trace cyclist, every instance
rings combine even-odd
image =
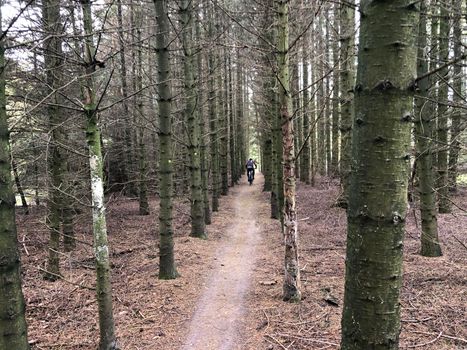
[[[255,170],[257,167],[256,162],[251,158],[247,161],[246,166],[247,172],[247,176],[248,180],[252,182],[254,178]]]

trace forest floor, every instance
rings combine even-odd
[[[262,192],[262,178],[260,174],[251,187],[244,181],[220,199],[220,212],[213,213],[212,224],[208,226],[209,239],[201,240],[189,237],[189,204],[187,200],[176,200],[174,208],[175,249],[179,278],[168,281],[158,281],[157,217],[158,201],[151,201],[152,215],[139,216],[138,201],[115,197],[109,198],[107,216],[111,252],[114,311],[117,335],[121,349],[338,349],[343,296],[346,222],[345,211],[334,206],[339,189],[335,181],[321,179],[315,187],[299,184],[297,191],[297,209],[299,218],[300,256],[303,301],[299,305],[282,302],[283,249],[279,222],[270,219],[269,194]],[[460,188],[453,200],[457,205],[451,214],[439,215],[440,237],[444,255],[439,258],[423,258],[418,255],[419,243],[418,211],[411,207],[406,230],[404,265],[404,282],[401,296],[402,314],[401,349],[419,349],[438,350],[467,349],[467,213],[467,188]],[[98,342],[97,306],[95,302],[92,237],[89,217],[82,216],[76,223],[76,236],[81,242],[73,252],[61,254],[61,271],[63,279],[53,282],[44,281],[41,276],[46,261],[48,235],[43,208],[33,208],[31,215],[24,215],[18,210],[18,235],[22,257],[23,281],[30,341],[33,349],[96,349]]]

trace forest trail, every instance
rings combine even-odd
[[[257,174],[254,183],[250,186],[243,180],[241,184],[236,187],[237,191],[234,198],[235,216],[233,223],[229,226],[215,255],[213,266],[197,305],[195,312],[190,322],[188,335],[182,349],[187,350],[201,349],[205,350],[214,349],[219,350],[236,349],[241,342],[242,334],[242,318],[245,314],[245,298],[250,287],[251,276],[256,260],[256,252],[261,238],[261,232],[256,220],[257,210],[260,205],[268,205],[261,201],[260,196],[264,178],[261,174]]]

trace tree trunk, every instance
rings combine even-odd
[[[326,14],[323,13],[326,19],[325,24],[326,31],[324,47],[325,59],[325,64],[323,64],[323,75],[327,74],[325,81],[325,92],[324,96],[325,110],[325,119],[324,117],[325,125],[325,154],[326,156],[325,160],[326,164],[325,171],[326,176],[330,176],[330,170],[332,154],[331,155],[332,149],[331,144],[332,140],[331,129],[331,98],[332,92],[330,87],[331,75],[327,73],[331,59],[331,47],[330,43],[331,37],[329,33],[330,29],[329,20],[329,14],[330,12],[329,7],[325,9]]]
[[[198,89],[195,82],[193,46],[193,5],[191,0],[181,0],[179,10],[180,20],[183,30],[181,34],[183,47],[184,81],[184,89],[186,101],[185,110],[185,121],[187,122],[188,140],[188,149],[190,160],[190,178],[191,200],[191,236],[205,239],[207,236],[205,228],[204,205],[201,176],[200,141],[200,126],[198,110],[198,97],[196,92]]]
[[[125,193],[134,196],[136,193],[135,183],[129,179],[133,168],[133,163],[135,158],[133,152],[131,132],[131,116],[130,109],[128,107],[128,87],[127,78],[126,47],[124,36],[124,31],[122,9],[122,5],[121,0],[117,0],[117,20],[119,31],[118,37],[120,48],[119,52],[120,60],[120,78],[122,102],[123,114],[122,122],[120,123],[123,130],[123,136],[121,148],[121,153],[124,157],[123,161],[119,163],[121,176],[121,180],[125,189]]]
[[[229,148],[230,160],[231,182],[231,186],[234,186],[238,180],[238,170],[236,164],[236,138],[237,132],[236,123],[236,119],[234,111],[234,102],[233,81],[232,66],[231,61],[231,57],[229,54],[228,61],[228,73],[229,97],[228,95],[230,113],[229,116],[229,130],[230,128],[229,137]]]
[[[404,231],[407,212],[407,197],[411,144],[411,121],[413,110],[413,91],[411,83],[416,73],[417,43],[419,4],[409,0],[398,0],[387,2],[364,0],[361,4],[361,22],[359,44],[357,82],[355,90],[355,118],[352,142],[352,176],[349,196],[345,291],[342,322],[342,349],[398,349],[400,326],[400,309],[399,294],[402,282],[402,262]]]
[[[241,50],[237,49],[236,56],[237,59],[236,64],[236,84],[235,89],[236,99],[236,131],[237,129],[236,138],[236,158],[237,182],[245,171],[245,163],[246,161],[243,148],[245,144],[244,140],[245,132],[245,124],[243,98],[243,76],[240,51]]]
[[[350,0],[341,4],[340,13],[340,25],[341,61],[341,66],[339,78],[341,118],[340,128],[341,138],[341,145],[340,152],[341,156],[340,165],[340,173],[342,192],[337,203],[340,207],[347,208],[348,202],[351,167],[351,135],[354,111],[353,103],[353,94],[355,79],[354,50],[355,37],[355,10],[354,8],[355,0]]]
[[[289,75],[289,50],[288,37],[289,39],[288,7],[289,1],[277,0],[278,42],[277,50],[278,56],[278,69],[280,112],[282,127],[283,161],[283,181],[284,203],[283,209],[284,223],[285,263],[285,271],[283,289],[283,299],[287,301],[297,302],[301,300],[300,281],[300,272],[298,258],[298,241],[297,220],[295,206],[295,187],[294,150],[294,141],[293,118],[291,112],[291,102]]]
[[[332,155],[330,165],[330,170],[329,172],[331,176],[336,177],[338,173],[339,157],[339,68],[340,66],[339,57],[339,6],[336,2],[333,6],[333,15],[335,31],[335,35],[333,37],[332,48],[333,66],[332,81],[333,79],[332,100]]]
[[[449,183],[449,188],[450,192],[457,192],[458,163],[461,143],[459,139],[461,134],[461,121],[465,114],[461,108],[455,108],[452,115],[451,124],[449,160],[449,173],[448,177]],[[452,13],[454,14],[453,23],[454,57],[459,57],[463,55],[462,34],[462,23],[461,16],[462,10],[460,1],[454,0],[452,2],[453,9]],[[454,65],[453,100],[454,105],[460,106],[463,102],[463,97],[465,93],[465,76],[462,69],[462,62],[459,62]]]
[[[49,178],[47,210],[48,208],[47,223],[50,232],[48,262],[44,278],[51,281],[57,280],[60,276],[59,263],[60,257],[59,253],[61,225],[61,214],[63,205],[64,175],[66,163],[61,146],[64,142],[62,112],[60,106],[60,96],[56,91],[61,85],[61,71],[62,47],[61,34],[62,26],[60,22],[60,0],[46,0],[43,4],[43,22],[46,37],[44,41],[44,59],[47,75],[47,84],[50,88],[51,98],[52,100],[47,109],[49,121],[49,128],[51,132],[50,143],[48,146],[48,170],[50,173]]]
[[[221,76],[220,82],[222,91],[222,97],[223,114],[219,121],[220,123],[219,127],[221,135],[220,136],[220,155],[221,195],[227,195],[229,190],[228,167],[228,150],[229,128],[229,122],[228,124],[230,109],[229,111],[228,94],[228,69],[227,64],[228,64],[226,48],[224,46],[223,53],[223,59],[224,77]]]
[[[27,328],[25,316],[25,303],[21,287],[20,257],[17,245],[17,238],[15,218],[15,196],[12,188],[10,158],[9,133],[6,111],[5,80],[5,50],[4,41],[6,37],[2,29],[0,41],[0,180],[0,277],[0,350],[25,350],[29,349],[27,337]],[[0,9],[0,24],[2,18]]]
[[[327,120],[326,111],[326,103],[325,99],[326,93],[325,84],[324,63],[326,55],[326,45],[324,35],[325,28],[324,27],[324,20],[322,14],[318,18],[318,26],[315,35],[316,45],[316,49],[318,53],[316,60],[316,73],[315,80],[317,80],[317,94],[316,98],[318,115],[317,116],[317,143],[316,147],[317,153],[317,160],[316,167],[317,173],[321,176],[325,175],[326,171],[326,118]]]
[[[211,214],[209,198],[209,178],[207,164],[207,144],[205,135],[208,134],[205,121],[206,117],[205,109],[203,108],[204,104],[203,97],[203,89],[199,87],[198,98],[198,118],[200,134],[201,134],[200,141],[200,162],[201,180],[203,203],[204,221],[206,225],[211,224]],[[203,70],[203,56],[201,53],[197,55],[198,75],[198,84],[200,85],[204,80],[202,76]],[[196,34],[197,38],[201,38],[201,21],[198,21],[196,25]]]
[[[444,67],[438,73],[441,78],[439,82],[438,99],[440,102],[438,105],[438,125],[437,136],[439,149],[437,153],[437,158],[438,178],[437,185],[438,189],[439,213],[447,213],[451,212],[451,204],[449,200],[448,171],[448,119],[448,109],[447,105],[448,99],[449,72],[448,67]],[[449,33],[450,29],[449,22],[449,13],[447,4],[442,3],[440,6],[440,22],[439,45],[439,64],[443,66],[449,59]]]
[[[147,181],[148,171],[145,141],[145,116],[144,118],[145,113],[141,94],[135,95],[136,103],[136,111],[137,113],[136,118],[139,120],[138,125],[138,138],[137,136],[139,171],[139,215],[149,215],[150,211],[149,206],[147,188]],[[142,48],[139,44],[136,49],[137,60],[136,63],[136,73],[135,81],[136,91],[142,91],[143,87],[143,55]],[[141,43],[141,28],[143,21],[142,15],[143,17],[142,9],[138,8],[136,10],[136,39],[138,43]]]
[[[434,187],[434,176],[432,160],[433,115],[432,114],[433,108],[429,108],[432,102],[428,100],[428,91],[430,84],[430,80],[428,77],[418,81],[418,93],[419,97],[415,101],[416,108],[415,113],[415,128],[417,159],[416,164],[418,173],[419,183],[421,222],[421,256],[427,256],[434,257],[442,255],[438,237],[437,213],[436,206],[436,199]],[[419,35],[417,75],[422,76],[428,72],[428,61],[425,56],[424,49],[427,45],[426,16],[426,1],[421,1],[421,11]]]
[[[96,71],[95,58],[96,51],[93,41],[93,22],[90,0],[81,0],[83,15],[83,26],[85,37],[84,49],[86,73],[83,79],[84,114],[87,120],[86,135],[89,152],[89,159],[91,183],[93,227],[94,249],[96,268],[96,287],[99,317],[100,340],[99,345],[99,350],[114,350],[118,349],[113,318],[109,251],[105,213],[103,175],[103,160],[101,148],[101,136],[98,118],[97,101],[93,79]]]
[[[215,86],[215,80],[216,76],[214,52],[211,50],[209,53],[209,60],[208,58],[209,66],[208,91],[209,97],[209,117],[210,139],[210,149],[211,167],[212,211],[216,213],[219,209],[219,199],[218,178],[219,174],[218,172],[219,166],[218,168],[219,161],[217,135],[217,121],[218,117],[217,110]],[[214,19],[212,13],[210,17],[209,30],[211,40],[214,36],[212,28]]]
[[[169,53],[169,25],[167,4],[167,0],[154,0],[155,8],[157,30],[156,39],[156,51],[158,70],[158,76],[157,83],[159,112],[160,166],[159,172],[160,180],[160,203],[159,224],[160,246],[160,262],[159,279],[175,279],[178,275],[175,264],[172,219],[172,201],[173,197],[172,188],[173,165],[172,156],[172,120],[171,112],[172,98],[170,74]]]
[[[308,89],[309,82],[308,78],[309,72],[308,66],[309,66],[308,56],[309,44],[308,36],[309,35],[305,34],[303,40],[302,52],[303,77],[302,76],[303,85],[303,143],[301,156],[300,169],[300,180],[305,183],[309,185],[310,183],[310,123],[309,94],[309,87]]]

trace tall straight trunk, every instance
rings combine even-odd
[[[145,115],[142,96],[143,95],[139,94],[136,97],[136,108],[138,123],[138,134],[137,143],[138,147],[139,175],[139,215],[149,215],[150,211],[149,206],[147,188],[147,181],[148,171],[145,141]],[[143,88],[143,56],[142,47],[138,46],[136,49],[137,60],[136,65],[136,73],[135,81],[136,91],[141,91]],[[139,44],[141,41],[141,26],[143,22],[143,17],[142,9],[138,8],[136,14],[137,18],[136,19],[137,26],[136,31],[136,38]]]
[[[236,60],[235,95],[235,101],[237,129],[236,152],[236,165],[238,177],[239,180],[241,176],[245,171],[245,163],[246,163],[244,147],[245,147],[245,128],[246,130],[245,120],[243,94],[243,76],[244,78],[242,67],[240,51],[238,48],[236,54],[237,62]]]
[[[418,82],[418,93],[419,97],[415,99],[415,129],[417,157],[417,167],[419,183],[421,221],[421,256],[442,256],[441,249],[439,244],[438,233],[436,199],[434,187],[434,173],[432,167],[432,150],[433,124],[434,120],[430,106],[432,102],[428,100],[428,91],[431,80],[427,77]],[[418,46],[418,54],[417,75],[422,76],[428,72],[428,61],[425,56],[424,49],[427,45],[426,0],[421,2],[421,9],[420,24]]]
[[[302,129],[303,133],[303,142],[300,165],[300,180],[306,183],[306,184],[310,184],[310,134],[310,123],[309,94],[309,90],[308,88],[309,82],[308,78],[309,74],[308,65],[309,67],[308,55],[307,53],[309,49],[308,47],[309,43],[308,36],[309,35],[305,34],[303,39],[302,54],[302,64],[303,78],[302,76],[303,88],[302,96],[303,104],[303,125]]]
[[[217,103],[218,119],[217,117],[218,147],[218,164],[217,189],[220,195],[227,195],[228,193],[227,154],[227,125],[228,111],[225,102],[225,94],[223,86],[223,81],[222,66],[223,58],[221,53],[218,49],[217,56],[218,65],[216,77]]]
[[[17,168],[17,165],[15,161],[12,156],[11,161],[11,163],[15,182],[18,193],[20,196],[21,201],[24,212],[27,216],[29,213],[29,209],[24,192],[22,187]]]
[[[202,189],[201,170],[200,147],[200,117],[197,106],[198,102],[197,89],[194,72],[195,68],[194,64],[193,43],[193,4],[191,0],[181,0],[179,10],[180,20],[183,30],[181,34],[183,47],[184,81],[184,89],[186,101],[184,113],[187,124],[188,138],[188,149],[190,161],[190,179],[191,201],[191,236],[205,239],[207,237],[205,228],[204,207],[204,202]]]
[[[133,164],[135,158],[133,153],[131,125],[132,122],[130,110],[128,106],[129,89],[127,79],[126,44],[124,38],[124,33],[122,5],[121,0],[117,0],[117,21],[119,29],[119,33],[118,36],[120,48],[119,47],[120,64],[119,68],[120,72],[121,95],[123,100],[122,102],[123,116],[121,124],[123,135],[121,151],[125,159],[119,164],[121,168],[120,170],[122,179],[126,190],[125,192],[131,195],[135,195],[136,191],[135,183],[129,180],[132,174]]]
[[[439,55],[439,36],[440,18],[439,13],[440,11],[439,0],[431,0],[430,2],[431,16],[430,45],[429,49],[430,69],[436,69],[439,65],[438,57]],[[427,105],[433,109],[431,112],[434,118],[433,125],[433,139],[435,142],[436,147],[433,151],[432,155],[433,161],[433,170],[435,173],[435,181],[437,181],[437,152],[439,147],[437,139],[437,119],[438,104],[433,104]],[[430,77],[430,84],[431,88],[429,91],[430,100],[434,101],[438,101],[438,74]]]
[[[438,74],[442,78],[439,82],[438,99],[440,102],[438,105],[438,124],[437,137],[439,149],[437,153],[437,161],[438,179],[437,183],[438,191],[438,199],[439,213],[449,213],[451,210],[451,204],[449,199],[448,172],[448,120],[448,106],[447,108],[448,96],[449,73],[448,66],[440,70]],[[450,30],[448,5],[443,3],[440,6],[440,22],[439,45],[439,64],[443,66],[449,59],[449,34]]]
[[[413,90],[411,82],[416,73],[417,43],[419,4],[409,0],[398,0],[387,2],[363,0],[360,7],[362,11],[359,42],[357,81],[355,92],[355,117],[352,142],[352,175],[349,196],[345,290],[342,323],[342,349],[398,349],[400,326],[400,308],[399,295],[402,283],[402,262],[405,221],[407,213],[407,190],[409,174],[411,143],[411,122],[413,111]]]
[[[272,73],[270,65],[271,59],[271,54],[267,51],[271,49],[266,41],[260,41],[261,46],[264,51],[263,55],[261,56],[262,68],[260,72],[261,76],[260,80],[261,84],[262,103],[261,104],[261,119],[263,127],[261,134],[261,141],[262,145],[261,150],[261,170],[264,176],[263,191],[268,192],[272,191],[273,179],[273,142],[272,127],[271,129],[273,115],[271,102],[269,97],[274,93],[273,90],[275,82],[275,78]],[[265,6],[262,13],[261,22],[261,28],[269,42],[271,40],[271,26],[273,19],[271,15],[272,8],[269,6]]]
[[[175,264],[172,218],[172,205],[173,197],[172,186],[173,182],[172,139],[172,120],[171,112],[172,98],[170,74],[169,49],[169,24],[167,4],[167,0],[154,0],[156,20],[156,51],[158,71],[157,79],[158,101],[159,110],[160,168],[159,172],[160,182],[160,203],[159,224],[160,246],[160,256],[159,279],[175,279],[178,275]]]
[[[272,190],[272,134],[270,126],[271,124],[271,106],[267,98],[273,86],[271,74],[268,72],[263,72],[262,83],[262,89],[263,101],[261,111],[262,123],[264,126],[261,136],[262,145],[261,152],[262,150],[261,159],[261,168],[264,178],[263,191],[268,192]],[[268,60],[265,54],[263,57],[264,67],[268,67],[267,64]]]
[[[317,122],[318,114],[317,95],[317,89],[316,89],[313,94],[309,102],[309,110],[313,112],[310,115],[310,126],[309,130],[310,134],[310,185],[315,186],[316,177],[317,161]],[[310,75],[311,77],[310,82],[315,82],[317,78],[317,72],[316,74],[317,66],[316,57],[313,57],[310,63],[312,63],[310,71]],[[315,36],[312,31],[312,40],[311,47],[316,50],[315,43]]]
[[[331,97],[332,93],[330,85],[331,79],[331,75],[327,75],[325,79],[325,92],[324,96],[325,110],[325,141],[326,167],[325,173],[328,177],[330,175],[331,155],[332,150],[331,143],[332,142],[331,137]],[[326,65],[323,64],[323,75],[326,74],[329,69],[329,63],[331,59],[331,49],[330,40],[331,38],[329,33],[330,29],[329,21],[329,13],[330,11],[328,7],[326,10],[326,17],[327,17],[325,26],[326,30],[324,48],[325,57]]]
[[[270,118],[272,147],[271,172],[272,185],[270,201],[271,207],[271,218],[281,220],[282,216],[281,212],[281,208],[279,197],[282,190],[281,180],[282,178],[282,167],[281,163],[282,155],[282,146],[280,122],[279,104],[277,91],[277,87],[279,84],[276,80],[272,71],[270,80],[274,79],[274,83],[271,82],[271,88],[267,96],[270,107]],[[277,25],[274,26],[271,37],[271,41],[273,42],[277,41]]]
[[[291,111],[291,95],[289,77],[289,33],[288,10],[289,1],[280,0],[276,2],[277,6],[277,17],[278,27],[277,44],[278,66],[279,94],[280,114],[282,125],[283,165],[283,181],[284,203],[283,210],[284,222],[285,262],[283,292],[283,299],[287,301],[297,302],[301,300],[300,281],[300,272],[298,258],[298,242],[297,219],[295,207],[295,190],[294,145],[294,139],[293,119]]]
[[[51,135],[48,147],[48,167],[49,175],[47,212],[47,224],[50,232],[48,261],[44,278],[51,281],[57,280],[60,276],[59,264],[60,256],[61,211],[63,206],[64,174],[66,165],[64,155],[61,146],[64,142],[62,111],[60,107],[60,96],[56,91],[61,85],[61,71],[62,47],[61,34],[62,26],[60,22],[60,0],[46,0],[42,5],[43,22],[46,35],[44,42],[44,61],[46,69],[46,76],[47,84],[51,90],[51,102],[47,108],[49,127]]]
[[[278,218],[280,220],[282,229],[283,229],[284,217],[283,213],[284,201],[284,193],[283,189],[284,185],[283,168],[283,142],[281,112],[280,108],[281,106],[279,96],[278,94],[275,98],[276,99],[274,108],[272,109],[276,112],[274,116],[274,139],[275,145],[274,145],[276,154],[275,163],[274,162],[277,189],[276,189]]]
[[[200,139],[200,161],[201,181],[203,202],[204,220],[205,224],[207,225],[211,224],[211,214],[209,198],[209,179],[207,163],[207,144],[205,135],[207,135],[208,131],[206,127],[206,113],[205,113],[203,97],[203,88],[201,88],[201,84],[204,80],[202,76],[203,72],[203,56],[201,53],[197,55],[198,77],[198,86],[200,87],[198,91],[198,116],[199,128],[201,136]],[[201,21],[198,19],[196,26],[196,37],[201,39]]]
[[[339,56],[339,4],[335,3],[333,6],[333,16],[335,29],[335,33],[333,37],[332,48],[333,73],[332,74],[333,87],[332,94],[332,149],[330,165],[330,175],[334,177],[338,175],[339,153],[339,66],[340,68]]]
[[[295,59],[296,62],[291,63],[292,75],[291,91],[292,99],[292,108],[291,113],[293,117],[293,121],[294,125],[293,127],[294,131],[294,149],[299,150],[301,146],[303,141],[302,124],[302,119],[300,116],[300,107],[299,84],[299,74],[298,59]],[[296,172],[296,178],[299,179],[300,160],[299,159],[300,157],[295,157],[295,163],[294,167]]]
[[[218,117],[217,110],[215,86],[215,80],[216,76],[214,52],[210,51],[208,60],[209,64],[208,93],[209,95],[209,117],[210,139],[210,147],[211,169],[212,211],[215,212],[219,210],[219,193],[217,185],[218,185],[218,164],[219,156],[218,158],[217,125],[217,121]],[[212,29],[213,24],[210,21],[210,37],[213,38]]]
[[[20,257],[17,245],[17,237],[15,217],[15,197],[12,186],[11,175],[9,133],[6,110],[5,81],[5,38],[3,30],[0,30],[2,34],[0,41],[0,180],[0,277],[0,350],[25,350],[29,349],[27,337],[27,328],[25,316],[25,303],[21,286]],[[2,11],[0,7],[0,27],[2,20]]]
[[[465,115],[462,108],[455,108],[452,115],[451,124],[448,177],[449,183],[449,188],[450,192],[455,192],[457,189],[458,164],[460,148],[461,121],[463,116],[465,117]],[[464,50],[462,44],[462,19],[461,15],[462,11],[461,1],[453,0],[452,2],[454,18],[453,16],[453,31],[454,53],[454,57],[458,57],[462,56]],[[454,105],[461,105],[463,101],[463,97],[465,92],[465,75],[462,69],[462,62],[459,62],[454,65],[453,100]]]
[[[154,57],[151,51],[150,53],[146,55],[148,70],[148,80],[150,88],[149,93],[149,110],[150,116],[148,117],[151,129],[150,133],[151,145],[151,161],[150,159],[151,168],[150,172],[151,176],[151,187],[154,192],[159,193],[158,175],[159,161],[159,140],[157,135],[158,125],[157,111],[155,102],[156,98],[155,81],[155,66],[153,62]],[[151,47],[155,47],[155,21],[154,10],[152,9],[147,20],[149,20],[150,26],[147,30],[150,37],[149,44]]]
[[[271,170],[272,186],[270,201],[271,207],[271,218],[276,219],[281,219],[281,208],[279,204],[279,193],[281,190],[280,183],[279,183],[282,172],[281,171],[280,160],[282,157],[282,153],[280,155],[278,151],[282,152],[282,146],[279,149],[278,144],[282,145],[281,144],[281,140],[280,129],[278,129],[279,122],[277,122],[279,113],[278,106],[277,93],[273,90],[270,91],[271,118],[272,150]]]
[[[228,95],[229,111],[230,109],[229,118],[229,151],[230,161],[231,183],[232,188],[238,180],[238,170],[236,166],[236,137],[237,133],[236,122],[236,115],[234,109],[234,103],[233,80],[232,67],[231,58],[231,54],[228,57],[228,87],[229,91]]]
[[[324,76],[324,63],[326,54],[325,50],[326,46],[325,40],[323,32],[324,30],[323,15],[321,14],[318,18],[318,26],[315,33],[316,43],[316,48],[318,55],[316,65],[316,71],[315,80],[318,79],[317,88],[317,97],[316,95],[317,106],[316,110],[318,111],[317,118],[318,118],[317,125],[317,157],[316,170],[321,175],[325,175],[326,167],[326,146],[325,142],[326,138],[326,120],[327,118],[325,108],[325,82],[326,78]]]
[[[225,46],[222,52],[223,58],[223,68],[224,76],[220,76],[220,83],[223,83],[222,90],[222,98],[223,114],[220,120],[220,124],[219,126],[221,135],[220,136],[220,159],[221,191],[221,195],[227,195],[229,190],[228,171],[228,150],[229,128],[229,112],[230,114],[228,99],[228,82],[227,78],[228,72],[227,63],[228,65],[227,56],[227,52]]]
[[[355,30],[355,10],[354,8],[355,0],[350,0],[341,4],[339,16],[340,18],[340,39],[341,53],[340,58],[341,64],[339,77],[340,99],[341,121],[340,125],[341,141],[340,153],[341,157],[340,164],[340,175],[342,192],[338,200],[338,205],[344,208],[347,208],[348,202],[351,167],[351,135],[354,112],[353,92],[354,88],[355,78],[354,50],[355,42],[354,34]]]
[[[93,22],[90,0],[81,0],[83,14],[84,44],[84,61],[86,69],[82,87],[84,102],[84,114],[87,120],[86,135],[89,152],[89,159],[91,183],[93,227],[94,249],[96,268],[96,285],[99,319],[100,340],[99,345],[99,350],[118,350],[113,317],[110,271],[109,248],[108,244],[104,200],[103,169],[103,160],[101,148],[101,136],[99,124],[94,79],[96,68],[94,62],[96,51],[93,41]]]

